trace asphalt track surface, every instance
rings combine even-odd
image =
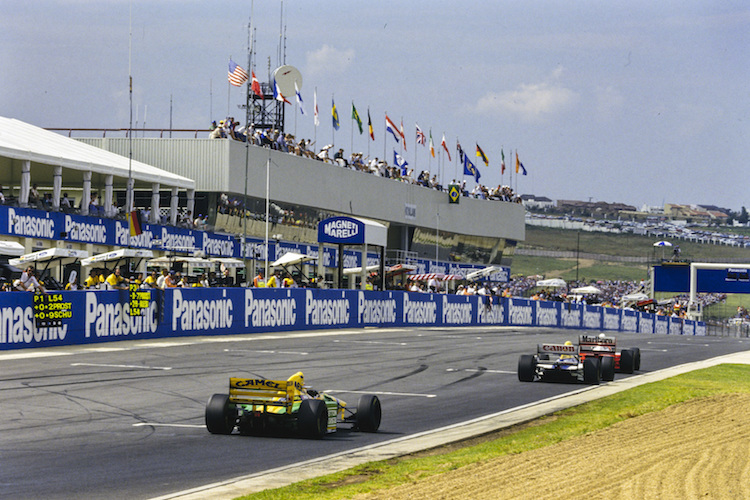
[[[0,353],[0,498],[86,498],[131,499],[151,498],[434,429],[574,391],[578,384],[518,383],[516,370],[519,354],[535,352],[536,344],[574,339],[582,332],[510,327],[471,328],[361,329],[245,336],[116,342],[96,346],[29,350]],[[328,391],[355,406],[361,393],[377,394],[383,405],[383,419],[379,433],[371,434],[342,430],[319,441],[288,437],[211,436],[204,427],[204,406],[211,393],[226,393],[229,376],[258,376],[282,380],[301,369],[309,386]],[[617,347],[641,347],[643,373],[749,349],[748,339],[620,334]]]

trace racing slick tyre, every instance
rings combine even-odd
[[[381,420],[381,405],[378,397],[374,395],[364,395],[358,400],[357,411],[355,416],[357,428],[363,432],[376,432],[380,426]]]
[[[231,434],[236,422],[236,417],[229,403],[229,396],[225,394],[214,394],[208,401],[205,412],[205,421],[208,431],[213,434]]]
[[[634,352],[634,370],[639,372],[640,368],[640,364],[641,358],[640,349],[636,347],[633,347],[629,349]]]
[[[630,349],[625,349],[621,351],[620,362],[620,370],[622,373],[633,374],[635,367],[635,353]]]
[[[298,429],[301,435],[311,438],[320,438],[326,434],[328,417],[328,411],[324,401],[317,399],[304,399],[300,405],[298,415]]]
[[[533,382],[536,374],[536,360],[534,355],[521,355],[519,359],[518,366],[518,377],[519,381],[526,382]]]
[[[583,365],[583,369],[584,381],[586,384],[597,385],[600,383],[601,377],[601,359],[596,357],[588,357],[584,359]]]
[[[615,376],[615,361],[614,357],[610,356],[603,356],[601,359],[601,380],[606,381],[613,381]]]

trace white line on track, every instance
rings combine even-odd
[[[409,393],[392,392],[384,391],[366,391],[344,390],[340,390],[333,389],[322,391],[328,393],[340,393],[363,394],[385,395],[400,396],[419,397],[430,398],[434,398],[438,395],[431,394]]]
[[[235,349],[224,349],[224,352],[254,353],[269,354],[286,354],[303,355],[307,355],[310,353],[306,352],[285,351],[267,350],[257,350]]]
[[[370,344],[393,345],[405,346],[409,344],[402,342],[395,342],[373,341],[369,341],[347,340],[339,340],[337,339],[332,342],[337,343],[347,343]]]
[[[659,345],[678,346],[676,345],[683,346],[699,346],[708,347],[711,345],[709,344],[699,344],[683,342],[681,343],[674,342],[676,343],[670,343],[658,342],[648,341],[647,344],[652,345]]]
[[[469,369],[449,368],[445,370],[448,372],[456,372],[460,371],[469,372],[484,372],[488,373],[509,374],[516,374],[516,371],[496,370],[491,370]]]
[[[137,365],[111,364],[87,363],[71,363],[71,366],[84,366],[97,367],[120,368],[138,369],[149,370],[171,370],[171,367],[160,367]]]
[[[166,427],[187,428],[205,428],[205,425],[199,424],[178,424],[158,423],[154,423],[145,422],[133,424],[133,427],[151,426],[154,427]]]

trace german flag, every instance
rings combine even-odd
[[[486,166],[490,165],[489,164],[489,162],[486,156],[483,151],[477,143],[476,146],[476,156],[482,159]]]
[[[141,234],[142,232],[138,211],[133,210],[127,214],[128,225],[129,225],[130,236],[136,236]]]

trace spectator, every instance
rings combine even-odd
[[[168,275],[168,270],[166,269],[162,269],[160,275],[157,279],[157,288],[162,289],[162,290],[166,288],[166,279]]]
[[[34,206],[41,209],[41,200],[40,195],[38,190],[38,186],[35,182],[32,187],[30,191],[28,200],[29,206]]]
[[[253,286],[256,287],[265,287],[266,285],[264,279],[264,274],[263,270],[258,270],[258,274],[256,276],[253,281]]]
[[[112,273],[106,278],[106,282],[108,289],[128,289],[128,280],[121,276],[121,271],[120,267],[116,267]]]
[[[89,273],[89,277],[84,281],[83,287],[87,289],[99,289],[99,272],[93,268]]]
[[[64,212],[68,212],[70,210],[71,206],[71,205],[70,201],[68,197],[68,193],[64,193],[62,198],[60,201],[60,207]]]
[[[177,275],[175,271],[171,270],[165,277],[164,282],[164,288],[174,288],[179,286],[179,280]]]
[[[24,272],[22,273],[20,278],[14,281],[13,285],[16,290],[33,292],[40,291],[43,293],[47,293],[43,285],[38,280],[36,270],[33,266],[28,266]]]
[[[159,289],[158,283],[159,275],[156,270],[152,270],[150,274],[145,280],[140,288],[149,289]]]
[[[271,288],[275,288],[279,286],[278,280],[278,276],[280,272],[279,270],[275,270],[268,280],[266,287]]]

